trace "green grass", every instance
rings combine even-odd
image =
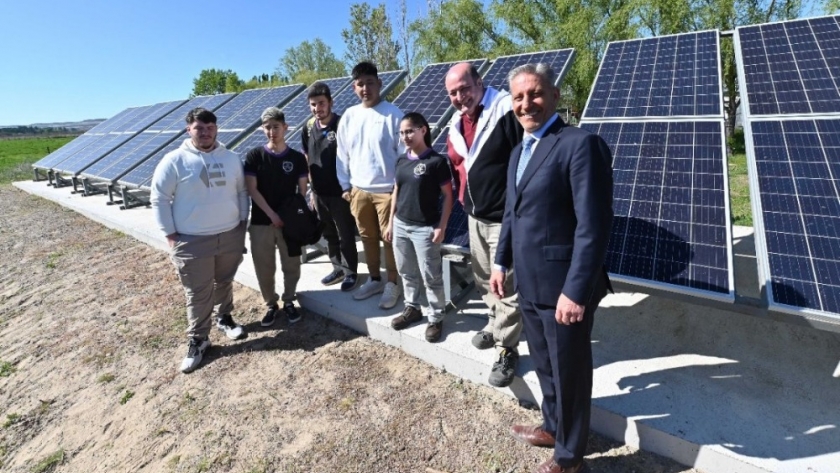
[[[63,449],[61,449],[43,459],[34,466],[32,467],[31,472],[34,473],[46,473],[54,471],[55,467],[59,465],[63,462],[65,458],[65,454]]]
[[[122,405],[126,404],[134,395],[135,394],[134,392],[130,390],[126,390],[119,402]]]
[[[733,225],[749,226],[753,225],[752,211],[750,200],[746,158],[746,154],[733,154],[728,161],[729,179],[731,210]]]
[[[2,426],[4,429],[8,428],[17,423],[22,419],[22,415],[15,413],[9,413],[11,414],[7,414],[7,417]]]
[[[77,137],[69,136],[68,137],[46,138],[6,139],[0,141],[0,184],[33,178],[32,164]]]
[[[8,377],[16,371],[15,367],[12,363],[5,361],[0,360],[0,377]]]

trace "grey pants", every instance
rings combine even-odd
[[[515,350],[519,343],[520,335],[522,331],[522,319],[514,289],[513,268],[510,268],[505,280],[505,290],[506,297],[499,299],[490,291],[489,280],[495,257],[502,223],[491,222],[476,218],[470,215],[468,219],[470,242],[471,266],[477,287],[485,303],[490,310],[488,324],[483,330],[493,334],[496,348],[507,347]]]
[[[204,338],[208,337],[211,329],[211,314],[229,314],[233,309],[232,285],[237,269],[243,259],[243,251],[245,247],[245,225],[241,224],[232,230],[214,235],[188,235],[180,234],[177,243],[170,251],[170,258],[176,268],[180,280],[185,290],[188,322],[187,336]]]
[[[355,219],[350,210],[350,204],[344,199],[339,196],[322,196],[315,194],[316,206],[319,217],[324,224],[323,237],[328,243],[328,254],[335,270],[343,271],[347,275],[357,273],[358,259],[358,254],[356,246],[356,235],[357,231]]]
[[[268,307],[276,306],[281,297],[284,302],[292,302],[296,296],[296,287],[301,275],[301,257],[290,257],[286,243],[282,233],[282,229],[269,225],[251,225],[249,229],[252,257],[256,274],[262,297]],[[275,286],[276,260],[275,250],[279,253],[281,269],[283,276],[284,291],[282,297],[276,295]]]
[[[442,272],[441,245],[432,243],[433,227],[429,226],[417,226],[408,224],[395,217],[393,232],[393,246],[397,269],[403,283],[405,305],[420,309],[420,291],[425,285],[425,292],[430,310],[429,322],[434,323],[442,321],[444,317],[445,299]]]

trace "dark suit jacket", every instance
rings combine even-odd
[[[521,152],[521,144],[513,149],[508,170],[506,203],[495,263],[507,267],[515,266],[515,288],[523,299],[540,304],[555,306],[561,292],[578,304],[585,305],[596,296],[598,300],[605,295],[609,283],[604,266],[613,217],[612,204],[613,190],[611,153],[607,145],[599,136],[565,124],[559,117],[549,128],[537,144],[517,187],[515,175]]]

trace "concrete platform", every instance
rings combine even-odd
[[[840,473],[840,379],[831,377],[840,356],[840,334],[767,320],[671,299],[635,293],[620,293],[606,297],[597,313],[593,339],[595,370],[592,429],[627,444],[667,456],[708,473]],[[424,341],[422,324],[401,332],[392,331],[388,322],[399,310],[387,312],[376,308],[376,298],[358,303],[335,287],[324,288],[318,280],[332,269],[324,256],[305,264],[299,288],[300,305],[470,381],[485,384],[495,355],[491,351],[477,351],[469,343],[471,335],[482,327],[482,303],[475,293],[446,319],[442,343],[430,344]],[[15,187],[56,202],[159,249],[167,249],[163,237],[155,232],[151,210],[143,208],[121,211],[101,196],[86,197],[71,194],[69,188],[55,189],[42,182],[18,182]],[[539,403],[541,395],[524,340],[519,346],[522,359],[516,383],[502,391],[525,402]],[[242,283],[256,289],[256,280],[250,258],[246,258],[236,277]],[[749,244],[749,229],[738,229],[736,247]]]

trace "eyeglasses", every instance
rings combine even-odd
[[[413,135],[417,129],[418,128],[412,128],[408,129],[399,131],[399,135],[403,137],[405,137]]]

